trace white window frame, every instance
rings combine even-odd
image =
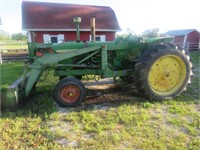
[[[100,42],[105,42],[106,40],[106,35],[95,35],[95,39],[96,37],[100,37]],[[91,42],[92,38],[91,40],[91,34],[89,38]]]
[[[46,43],[51,43],[51,39],[49,34],[43,34],[43,42]]]
[[[64,34],[52,35],[47,34],[43,34],[43,39],[44,43],[51,43],[51,37],[56,37],[57,39],[57,43],[61,43],[64,42],[64,37],[65,39]]]
[[[58,34],[58,38],[57,36],[58,40],[58,43],[60,43],[64,42],[65,39],[64,34]]]

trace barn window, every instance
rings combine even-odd
[[[44,43],[62,43],[64,40],[64,34],[52,35],[47,34],[43,34],[43,37]]]
[[[104,35],[96,35],[95,38],[96,41],[105,42],[106,40],[106,36]],[[90,36],[90,42],[91,40],[91,34]]]
[[[51,39],[51,43],[58,43],[58,37],[56,36],[51,36],[50,39]]]
[[[101,37],[97,36],[95,38],[96,41],[101,41]]]

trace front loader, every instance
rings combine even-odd
[[[46,44],[28,43],[30,60],[26,64],[22,77],[18,80],[8,89],[7,93],[2,94],[1,104],[1,108],[15,108],[27,101],[28,98],[33,88],[37,87],[36,85],[45,69],[52,68],[54,71],[54,75],[59,77],[60,81],[56,84],[53,92],[53,96],[58,105],[65,107],[68,106],[76,106],[83,102],[86,96],[86,91],[84,83],[81,81],[81,77],[85,75],[97,75],[102,78],[119,77],[124,81],[133,82],[140,94],[150,99],[162,100],[163,99],[171,99],[181,94],[181,92],[185,90],[192,74],[192,64],[189,55],[184,49],[177,45],[170,43],[170,38],[150,38],[138,37],[130,32],[127,38],[118,38],[111,42],[83,42],[79,41],[75,42],[68,42],[56,44]]]

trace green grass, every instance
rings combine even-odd
[[[38,84],[36,92],[32,95],[30,103],[23,108],[19,108],[16,112],[3,112],[2,116],[0,119],[0,149],[4,150],[23,149],[109,149],[139,149],[150,150],[154,149],[193,150],[199,150],[200,144],[200,99],[199,95],[200,89],[199,85],[200,81],[199,77],[200,57],[200,53],[196,52],[191,54],[194,66],[194,76],[192,79],[192,84],[188,85],[187,90],[178,97],[172,100],[156,101],[149,101],[141,97],[135,97],[118,101],[88,104],[87,102],[82,105],[74,108],[58,108],[54,103],[52,96],[52,91],[58,79],[53,77],[53,73],[51,71],[46,80]],[[20,63],[11,64],[5,64],[1,65],[1,87],[6,87],[21,75],[23,68]],[[7,74],[10,70],[13,72]],[[106,95],[103,99],[107,99]]]
[[[16,62],[12,63],[8,63],[2,64],[0,66],[0,77],[1,75],[0,82],[0,87],[3,88],[9,88],[7,87],[11,84],[20,77],[21,77],[21,76],[23,72],[23,63],[21,62]]]
[[[9,48],[9,50],[16,49],[27,49],[28,47],[27,42],[25,41],[19,41],[10,40],[6,41],[0,42],[0,50],[3,50],[5,53],[7,49],[8,50]]]

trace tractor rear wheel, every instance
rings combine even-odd
[[[139,93],[141,93],[147,97],[159,100],[166,99],[171,99],[177,96],[185,89],[187,85],[190,81],[190,77],[192,74],[192,64],[191,64],[189,55],[183,50],[179,47],[175,45],[171,44],[159,44],[144,52],[140,57],[140,61],[136,64],[135,69],[136,88],[138,89]]]
[[[86,92],[84,84],[79,80],[75,78],[63,78],[65,79],[60,80],[56,86],[55,86],[53,94],[54,98],[58,105],[64,107],[69,106],[71,107],[79,105],[85,98],[86,94]]]

